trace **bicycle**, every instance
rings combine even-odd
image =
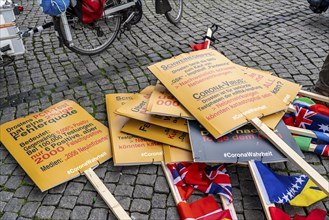
[[[78,17],[72,6],[58,16],[54,17],[52,22],[47,23],[40,28],[31,29],[22,34],[24,37],[32,35],[42,29],[54,26],[61,44],[66,46],[73,52],[84,55],[92,55],[99,54],[110,46],[117,37],[121,30],[130,30],[131,26],[136,24],[141,20],[143,12],[141,0],[129,0],[125,1],[119,0],[105,0],[103,16],[99,19],[91,23],[85,24]],[[165,16],[170,23],[175,24],[179,23],[182,17],[183,9],[183,0],[156,0],[156,12],[160,14],[165,14]]]

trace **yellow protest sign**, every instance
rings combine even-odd
[[[88,169],[96,166],[112,157],[110,149],[110,141],[108,128],[96,120],[86,111],[74,101],[65,100],[54,105],[40,112],[8,122],[0,126],[1,138],[0,140],[42,192],[77,176]]]
[[[128,102],[123,106],[116,109],[115,113],[126,117],[146,122],[160,126],[165,127],[172,129],[177,130],[184,132],[188,132],[186,119],[174,117],[155,115],[147,114],[146,112],[147,106],[150,96],[150,94],[135,94],[132,100]]]
[[[269,90],[246,74],[233,63],[217,51],[210,49],[206,49],[181,55],[155,64],[149,67],[152,72],[161,82],[196,119],[216,138],[221,136],[245,124],[250,120],[254,118],[261,117],[286,109],[286,104]]]
[[[161,115],[173,117],[180,117],[193,120],[194,118],[178,101],[162,84],[158,83],[159,84],[156,84],[155,88],[150,97],[147,107],[147,113],[157,115]]]

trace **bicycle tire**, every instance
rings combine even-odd
[[[120,30],[121,22],[121,16],[120,14],[108,16],[106,17],[104,16],[95,22],[90,24],[83,24],[75,15],[71,14],[69,10],[67,10],[67,17],[69,24],[72,37],[72,45],[66,40],[66,36],[64,30],[61,19],[59,19],[59,29],[58,33],[62,39],[65,46],[69,48],[73,52],[83,55],[95,55],[100,53],[108,48],[113,42],[116,38]],[[104,8],[108,8],[113,7],[118,5],[118,0],[108,0],[104,3],[106,4]],[[94,27],[100,27],[97,31]],[[97,32],[101,31],[102,33]]]
[[[165,15],[168,21],[173,24],[178,24],[181,20],[183,12],[183,0],[168,0],[169,3],[172,9],[169,11],[165,13]]]

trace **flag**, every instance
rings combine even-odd
[[[305,175],[291,176],[287,176],[279,175],[275,173],[269,168],[259,161],[253,161],[253,164],[252,164],[257,172],[257,177],[259,181],[263,187],[263,191],[266,195],[264,197],[268,199],[267,203],[272,203],[289,204],[295,206],[308,206],[316,202],[321,200],[326,197],[326,194],[318,187]]]
[[[307,97],[299,97],[301,98],[296,98],[293,102],[293,104],[297,104],[302,107],[323,115],[329,116],[329,108],[326,106],[322,104],[316,103],[314,101]]]
[[[218,194],[222,195],[230,202],[232,202],[232,188],[230,179],[226,169],[224,165],[210,166],[203,163],[191,163],[184,162],[180,163],[168,164],[167,165],[174,179],[174,183],[178,189],[180,193],[183,200],[189,198],[185,195],[190,195],[193,188],[197,189],[205,193],[212,194]]]
[[[311,143],[312,139],[312,138],[301,136],[294,136],[295,141],[302,151],[311,152],[313,152],[318,155],[322,156],[329,157],[329,145],[325,145],[319,144],[318,145],[314,144]]]
[[[329,157],[329,145],[317,145],[314,150],[314,153],[318,154],[317,155]]]
[[[294,104],[296,111],[294,114],[294,126],[315,131],[321,131],[319,132],[329,133],[329,116],[323,115],[319,113],[317,113],[309,109],[303,107],[297,103],[298,104]]]
[[[230,220],[233,218],[232,217],[229,210],[222,210],[213,197],[209,196],[206,197],[198,200],[197,200],[189,204],[185,202],[181,202],[177,204],[178,211],[182,220],[190,220],[194,219],[201,220]]]
[[[283,118],[286,125],[303,128],[305,129],[312,130],[316,135],[318,139],[326,143],[329,143],[329,108],[324,105],[316,103],[312,100],[306,97],[297,97],[292,103],[297,111],[293,113],[286,113]]]
[[[202,43],[198,44],[192,44],[191,47],[193,51],[196,51],[205,49],[209,48],[210,42],[210,40],[207,40]]]
[[[324,220],[326,216],[326,211],[319,209],[315,209],[311,211],[308,216],[301,216],[297,214],[295,214],[293,220]],[[280,208],[274,207],[269,207],[269,209],[272,220],[291,220],[290,216],[282,210]]]

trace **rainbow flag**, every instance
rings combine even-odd
[[[267,202],[268,204],[273,203],[285,204],[289,204],[293,206],[300,206],[305,207],[310,205],[321,200],[328,196],[318,187],[305,175],[291,176],[287,176],[279,175],[272,171],[269,167],[265,166],[262,162],[258,161],[253,161],[252,166],[254,166],[256,171],[257,177],[262,187],[264,192],[266,193],[265,197],[268,201]]]

